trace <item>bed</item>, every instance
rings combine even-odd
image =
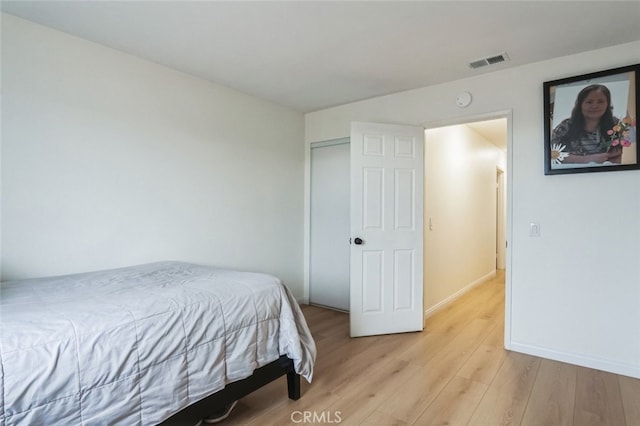
[[[275,277],[264,274],[234,271],[180,262],[159,262],[118,269],[54,277],[5,282],[0,289],[0,426],[35,424],[92,425],[96,424],[125,425],[184,424],[205,415],[207,410],[223,405],[286,373],[290,397],[296,399],[300,392],[299,376],[312,380],[316,348],[299,306],[286,286]]]

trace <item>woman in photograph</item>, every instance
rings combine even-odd
[[[621,163],[622,149],[621,145],[611,146],[608,142],[609,137],[607,133],[619,121],[612,115],[611,98],[610,90],[605,86],[600,84],[593,84],[582,89],[577,96],[570,118],[564,120],[556,126],[551,135],[551,145],[558,144],[566,146],[565,151],[567,155],[563,156],[562,163]]]

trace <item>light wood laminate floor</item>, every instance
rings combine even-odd
[[[352,425],[462,425],[485,426],[512,425],[591,425],[640,426],[640,380],[503,350],[504,310],[504,275],[499,273],[496,278],[478,286],[450,305],[429,318],[424,332],[349,339],[348,315],[314,306],[303,306],[303,311],[318,347],[318,354],[313,382],[309,385],[302,379],[302,398],[297,401],[287,400],[286,381],[283,377],[241,400],[223,425],[261,425],[331,424]]]

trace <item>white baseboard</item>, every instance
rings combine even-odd
[[[600,359],[581,355],[562,352],[512,341],[510,345],[512,351],[518,352],[539,357],[567,363],[580,366],[613,373],[640,379],[640,365],[634,365],[630,364],[613,362],[608,360]]]
[[[434,314],[448,305],[452,303],[457,299],[478,285],[495,277],[496,275],[496,270],[493,271],[475,280],[464,287],[455,293],[451,295],[425,311],[424,316],[425,319]]]

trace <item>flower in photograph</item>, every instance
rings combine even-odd
[[[635,122],[631,118],[627,116],[620,120],[613,127],[606,132],[608,139],[602,143],[601,147],[608,149],[612,147],[622,146],[623,147],[628,147],[632,144],[630,137],[631,128],[635,126]]]
[[[567,146],[559,143],[556,143],[551,146],[551,160],[552,164],[556,165],[560,165],[565,158],[569,155],[569,153],[564,151],[566,147]]]

